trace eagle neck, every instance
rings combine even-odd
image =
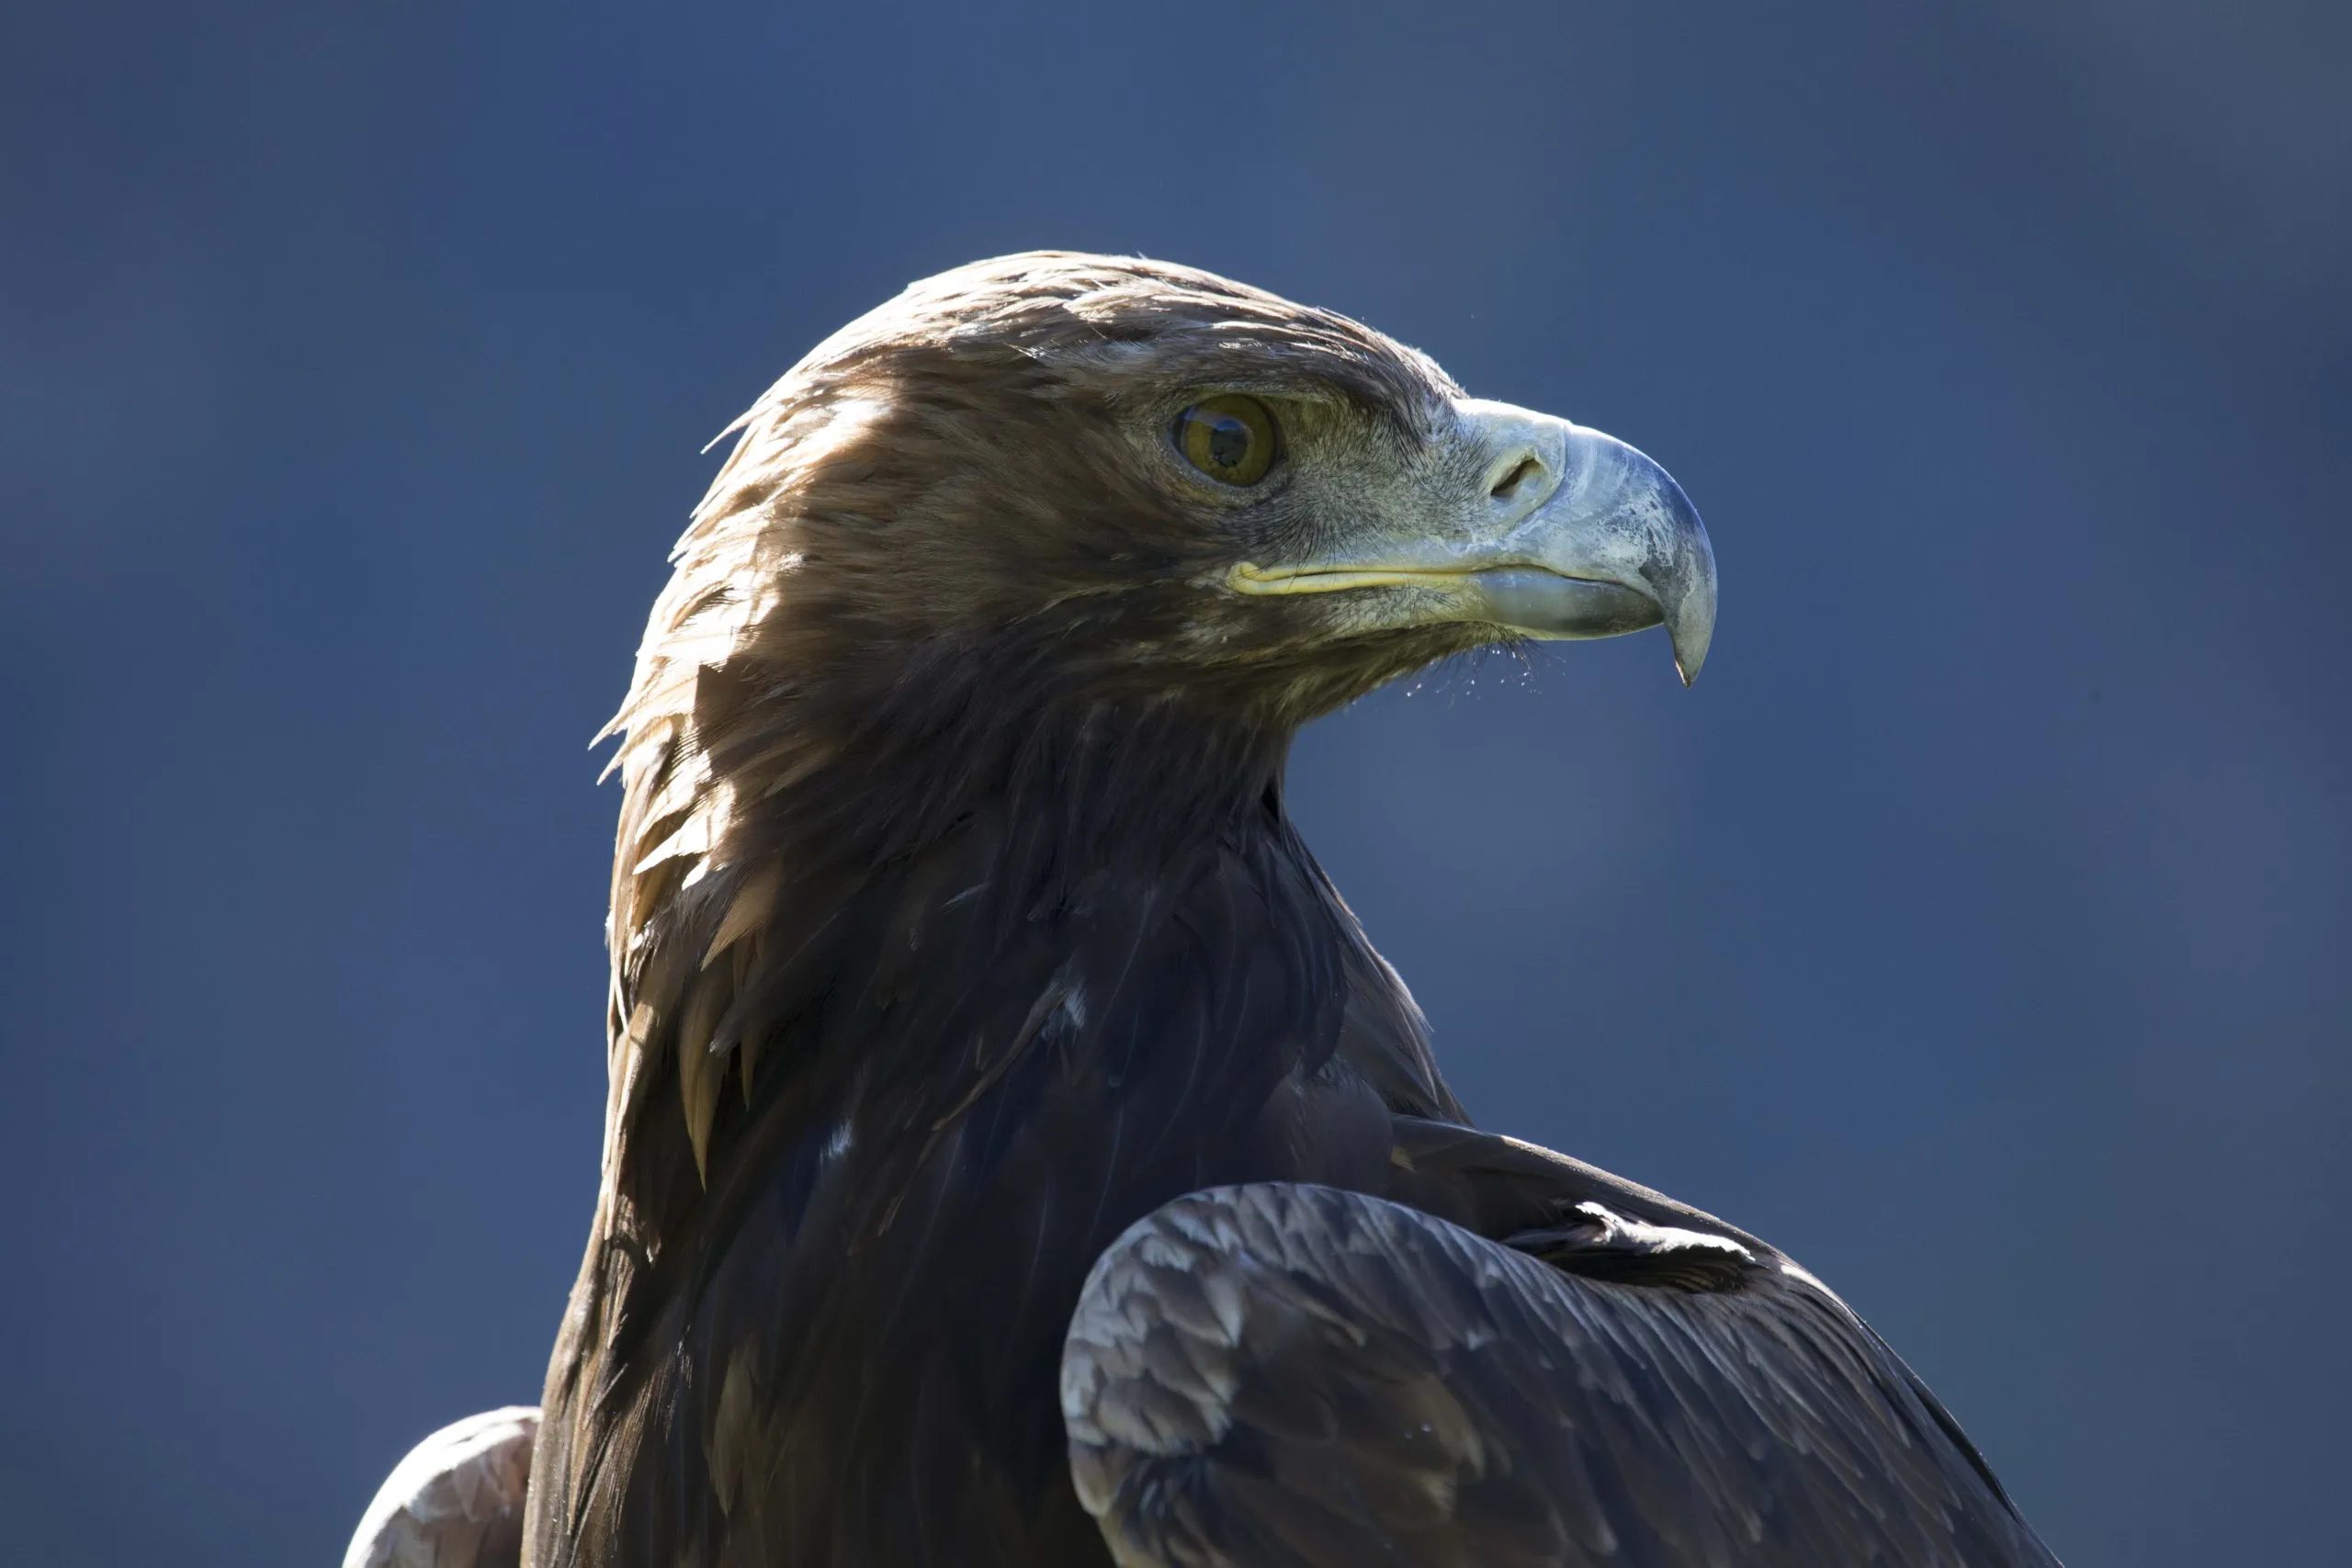
[[[1295,726],[1269,715],[1196,692],[1091,686],[1069,671],[1006,669],[1001,660],[940,659],[916,671],[832,727],[843,739],[831,767],[775,804],[802,825],[820,861],[862,860],[878,874],[974,827],[1001,820],[1027,849],[1069,870],[1177,859],[1233,836],[1287,829],[1280,788]]]
[[[719,871],[678,887],[622,973],[616,1027],[643,1020],[648,1055],[676,1061],[695,1160],[671,1159],[681,1202],[695,1207],[700,1151],[707,1147],[708,1217],[731,1208],[723,1192],[787,1147],[844,1129],[871,1168],[858,1190],[878,1194],[868,1234],[887,1232],[900,1198],[965,1159],[954,1141],[979,1123],[1008,1129],[1027,1115],[1005,1108],[1045,1090],[1029,1077],[1048,1056],[1111,1105],[1131,1103],[1163,1064],[1197,1055],[1195,1043],[1147,1043],[1188,1019],[1217,1043],[1215,1071],[1179,1074],[1153,1093],[1204,1120],[1199,1150],[1237,1139],[1302,1053],[1318,1062],[1332,1048],[1362,938],[1288,821],[1281,786],[1292,729],[1181,695],[998,680],[899,683],[887,699],[807,737],[824,760],[777,789],[754,789],[747,771],[714,755],[716,787],[734,802]],[[749,757],[775,756],[776,734],[735,733]]]

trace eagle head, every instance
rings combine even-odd
[[[1357,322],[1196,270],[1136,259],[1035,252],[974,264],[923,280],[824,341],[738,421],[739,443],[676,550],[677,577],[653,615],[631,710],[663,682],[731,662],[788,688],[811,679],[887,709],[907,682],[980,666],[1046,701],[1212,702],[1243,716],[1295,725],[1430,660],[1500,639],[1606,637],[1665,622],[1686,682],[1705,659],[1715,604],[1712,553],[1698,517],[1670,476],[1634,448],[1567,421],[1466,396],[1430,358]]]
[[[1686,682],[1704,660],[1716,603],[1712,552],[1697,514],[1667,472],[1631,446],[1562,419],[1469,397],[1427,356],[1355,321],[1197,270],[1133,258],[1038,252],[973,264],[917,283],[811,350],[737,423],[738,442],[675,549],[616,730],[626,784],[610,925],[616,1038],[697,1063],[727,1049],[729,984],[700,978],[732,944],[782,940],[765,926],[786,905],[821,909],[831,887],[957,831],[989,803],[1023,795],[1091,844],[1246,809],[1269,791],[1296,726],[1431,660],[1496,641],[1611,636],[1664,623]]]

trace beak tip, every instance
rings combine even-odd
[[[1712,639],[1712,636],[1703,634],[1697,637],[1683,636],[1672,637],[1675,669],[1685,689],[1694,685],[1708,660]]]
[[[1713,629],[1712,597],[1710,593],[1707,613],[1701,617],[1669,619],[1668,626],[1677,673],[1687,689],[1694,684],[1708,659],[1711,649]]]
[[[1710,655],[1715,626],[1717,600],[1713,552],[1694,511],[1689,511],[1690,531],[1694,544],[1692,570],[1667,618],[1678,671],[1686,689],[1694,684]]]

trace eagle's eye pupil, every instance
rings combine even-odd
[[[1248,428],[1238,420],[1227,415],[1210,416],[1211,431],[1209,444],[1212,462],[1221,468],[1231,468],[1239,467],[1248,453],[1251,436]]]
[[[1185,409],[1178,417],[1174,433],[1177,446],[1188,462],[1210,478],[1237,486],[1254,484],[1265,475],[1276,456],[1276,430],[1270,412],[1257,400],[1235,393],[1209,399]]]

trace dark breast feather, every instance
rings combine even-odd
[[[1904,1564],[1904,1568],[2006,1568],[2054,1563],[1917,1381],[1835,1297],[1771,1252],[1712,1222],[1691,1228],[1635,1217],[1656,1196],[1566,1160],[1576,1220],[1548,1240],[1565,1269],[1412,1208],[1356,1192],[1289,1183],[1244,1186],[1189,1195],[1139,1222],[1091,1273],[1064,1353],[1063,1401],[1079,1493],[1127,1568],[1332,1568],[1374,1562],[1436,1567]],[[1736,1260],[1735,1273],[1680,1262],[1640,1284],[1628,1259],[1644,1252]],[[1453,1153],[1483,1141],[1503,1166],[1544,1152],[1458,1130]],[[1576,1252],[1609,1253],[1617,1280],[1575,1267]]]

